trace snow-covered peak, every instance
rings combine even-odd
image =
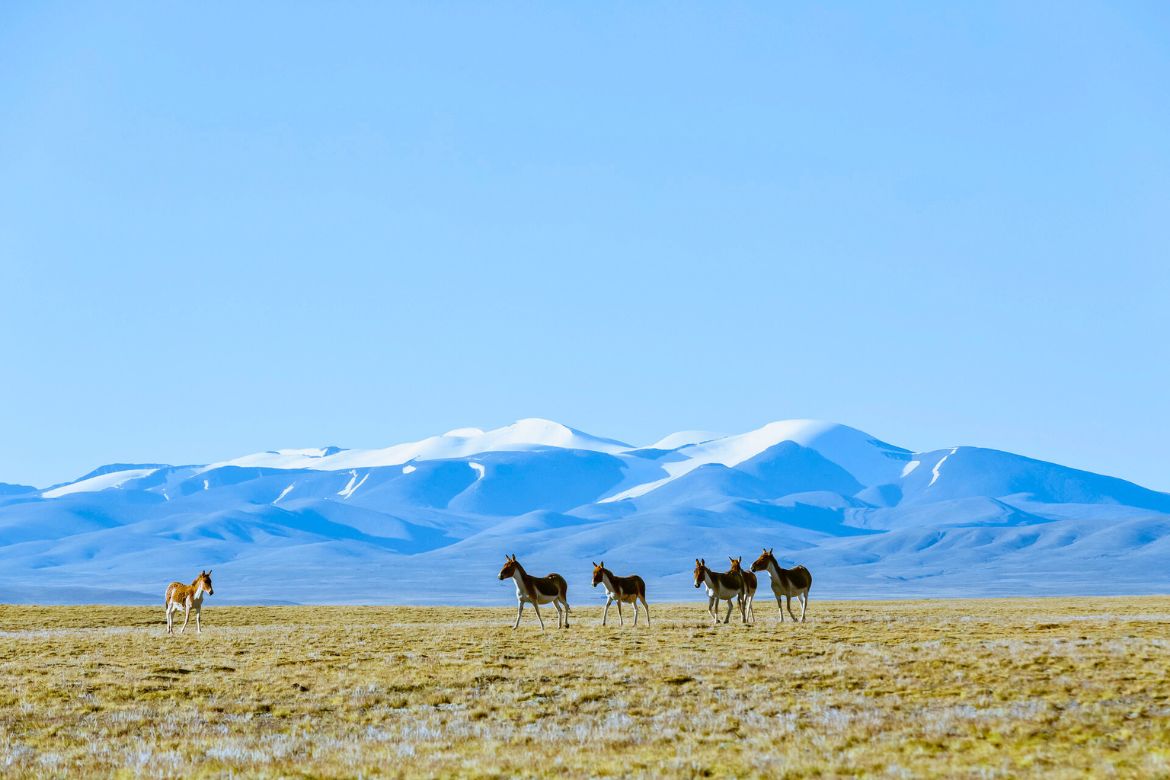
[[[631,449],[629,444],[593,436],[553,421],[537,418],[526,418],[506,426],[488,431],[472,428],[459,428],[442,435],[383,448],[344,450],[322,455],[319,450],[281,450],[250,455],[209,465],[207,469],[229,466],[243,466],[291,469],[340,470],[398,465],[417,460],[430,460],[465,457],[485,452],[500,451],[532,450],[550,447],[587,450],[615,454]]]
[[[772,422],[752,431],[686,447],[680,451],[699,463],[720,463],[727,466],[733,466],[750,459],[781,442],[789,441],[813,450],[850,472],[863,485],[885,484],[896,480],[910,455],[908,451],[880,441],[864,432],[848,426],[820,420],[794,419]]]
[[[813,450],[846,470],[863,485],[879,485],[896,481],[910,456],[909,452],[880,441],[861,431],[844,425],[819,420],[793,419],[773,422],[746,433],[722,437],[683,446],[675,451],[683,458],[663,465],[668,477],[625,488],[605,500],[612,501],[641,496],[703,465],[716,464],[732,467],[751,459],[782,442],[788,441]]]
[[[476,427],[464,427],[451,430],[443,434],[444,437],[448,437],[469,438],[483,435],[485,432],[484,430]]]

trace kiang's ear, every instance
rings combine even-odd
[[[600,561],[602,562],[599,565],[599,567],[604,568],[604,561]]]
[[[774,547],[768,550],[769,555],[772,555],[774,550]]]
[[[703,559],[701,559],[701,564],[705,566],[705,558]]]
[[[212,572],[213,571],[209,569],[207,572],[207,575],[210,576]]]

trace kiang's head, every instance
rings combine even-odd
[[[696,589],[702,586],[707,568],[705,564],[705,559],[698,559],[697,557],[694,572],[694,586]]]
[[[765,570],[769,565],[769,563],[775,561],[772,550],[765,548],[757,559],[752,564],[750,569],[754,572]]]
[[[729,557],[729,558],[731,564],[729,572],[733,573],[737,573],[743,570],[741,568],[742,556],[738,558]]]
[[[604,561],[599,563],[593,562],[592,586],[595,587],[602,582],[604,567]]]
[[[519,566],[515,554],[510,555],[512,556],[506,556],[506,561],[501,570],[498,577],[499,580],[504,580],[513,577]]]
[[[196,582],[196,589],[200,588],[209,595],[214,595],[211,577],[211,570],[202,571]]]

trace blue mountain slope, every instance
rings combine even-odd
[[[283,602],[416,602],[507,603],[511,587],[494,579],[505,552],[517,552],[533,572],[559,571],[570,581],[570,600],[600,597],[588,584],[589,561],[603,559],[619,573],[640,573],[648,582],[652,599],[696,597],[689,577],[695,556],[722,564],[730,554],[752,558],[766,545],[789,563],[802,562],[814,570],[814,597],[1136,592],[1170,591],[1170,496],[1118,479],[973,446],[913,454],[850,428],[811,421],[785,421],[732,437],[668,437],[656,448],[634,448],[546,421],[526,421],[492,432],[467,429],[386,450],[315,449],[261,453],[209,467],[114,463],[47,490],[0,484],[0,600],[134,600],[215,565],[217,600]],[[290,591],[286,573],[295,569],[313,584]]]

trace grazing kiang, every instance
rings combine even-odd
[[[638,609],[637,602],[640,601],[645,611],[647,625],[651,624],[645,594],[645,584],[642,578],[636,575],[618,577],[605,567],[603,562],[593,564],[592,586],[596,588],[598,584],[604,585],[607,595],[602,624],[606,626],[608,610],[612,602],[618,602],[619,624],[624,626],[624,619],[622,609],[622,602],[633,604],[634,612],[634,626],[638,623]]]
[[[714,572],[705,565],[705,559],[696,559],[696,565],[694,571],[694,585],[696,589],[706,586],[709,598],[709,605],[708,610],[712,617],[715,624],[719,624],[718,611],[718,601],[727,600],[727,612],[723,622],[729,623],[732,606],[732,599],[738,599],[741,615],[744,615],[744,579],[738,574],[733,574],[729,572]]]
[[[544,577],[534,577],[526,573],[514,554],[506,557],[506,561],[499,574],[498,579],[503,580],[511,578],[515,581],[518,604],[517,617],[513,629],[518,627],[525,603],[532,603],[543,631],[545,627],[539,608],[540,604],[553,603],[558,613],[558,627],[568,628],[569,606],[567,600],[567,582],[560,574],[552,573]]]
[[[743,608],[745,614],[743,622],[747,622],[750,615],[750,622],[754,623],[754,598],[756,593],[758,582],[756,575],[750,571],[743,569],[741,565],[742,561],[742,556],[738,558],[728,558],[731,562],[730,574],[736,574],[742,578],[744,585]]]
[[[773,549],[765,549],[751,567],[752,571],[767,571],[770,577],[772,590],[776,598],[780,613],[780,621],[784,622],[784,606],[781,602],[782,596],[787,598],[787,609],[794,622],[797,619],[791,608],[792,597],[797,596],[803,610],[798,622],[805,622],[809,591],[812,583],[812,576],[808,569],[800,565],[792,569],[785,569],[780,566],[773,553]]]
[[[211,577],[211,570],[202,572],[189,586],[179,582],[172,582],[167,588],[165,594],[165,606],[168,634],[173,634],[173,614],[177,611],[184,611],[185,617],[180,633],[184,632],[192,612],[196,615],[197,634],[201,634],[201,624],[200,615],[204,594],[210,595],[214,594]]]

